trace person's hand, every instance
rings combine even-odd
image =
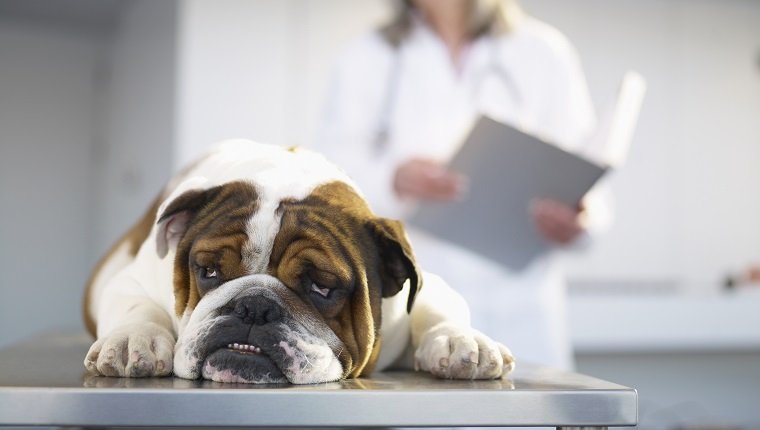
[[[531,202],[530,213],[533,221],[538,231],[545,240],[558,245],[567,245],[574,241],[584,230],[580,221],[583,208],[574,208],[555,200],[547,199],[535,199]]]
[[[428,201],[449,202],[461,197],[466,188],[466,178],[462,175],[447,171],[440,163],[427,159],[415,158],[398,165],[393,177],[393,186],[397,195],[403,198],[411,198]]]

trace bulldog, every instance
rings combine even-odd
[[[311,384],[369,375],[375,369],[414,367],[442,378],[471,379],[498,378],[512,370],[515,361],[507,348],[470,327],[468,305],[439,277],[419,270],[401,222],[374,216],[355,184],[341,170],[314,151],[236,140],[223,142],[172,179],[145,214],[100,261],[88,281],[84,302],[86,326],[96,339],[83,361],[87,370],[95,375],[130,377],[174,375],[190,379],[203,378],[219,382]]]

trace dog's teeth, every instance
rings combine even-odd
[[[261,353],[261,348],[255,345],[247,344],[232,343],[227,345],[228,348],[233,350],[249,352],[254,353]]]

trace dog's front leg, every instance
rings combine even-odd
[[[514,360],[510,352],[506,347],[471,327],[469,309],[464,299],[439,277],[428,273],[424,273],[424,285],[417,298],[411,312],[411,326],[412,344],[415,350],[415,367],[419,370],[427,371],[441,378],[462,379],[489,379],[498,378],[512,370],[514,366]]]
[[[173,366],[173,353],[175,342],[172,320],[165,310],[160,307],[156,302],[144,294],[135,280],[117,276],[105,289],[99,304],[97,314],[97,339],[90,348],[84,361],[87,370],[98,375],[128,377],[162,376],[171,374]]]

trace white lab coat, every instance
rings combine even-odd
[[[484,113],[496,119],[517,125],[569,150],[582,151],[582,144],[595,127],[595,115],[577,55],[568,40],[555,29],[527,16],[508,35],[476,39],[466,50],[459,71],[452,63],[445,46],[427,25],[418,20],[407,39],[395,50],[375,32],[356,40],[339,58],[329,90],[327,108],[317,148],[346,170],[359,185],[378,215],[402,220],[409,216],[413,203],[399,199],[392,190],[392,175],[399,164],[415,156],[445,161],[452,156],[478,113]],[[566,320],[565,288],[557,257],[551,254],[539,259],[521,273],[513,273],[472,253],[409,228],[408,232],[419,262],[426,270],[439,274],[467,299],[473,311],[473,326],[510,346],[518,359],[563,368],[572,368],[572,357]],[[376,136],[387,113],[388,135],[383,146],[378,145]]]

